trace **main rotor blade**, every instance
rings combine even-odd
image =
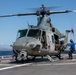
[[[49,15],[50,14],[56,14],[61,13],[65,13],[74,12],[70,10],[63,10],[61,11],[50,11]]]
[[[73,10],[73,12],[76,12],[76,10]]]
[[[19,14],[7,15],[0,16],[0,18],[4,17],[8,17],[17,16],[23,16],[32,15],[36,15],[36,13],[27,13],[23,14]]]

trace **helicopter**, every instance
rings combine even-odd
[[[0,16],[0,18],[6,17],[21,16],[29,16],[34,15],[38,16],[37,21],[38,19],[37,26],[32,25],[28,25],[30,26],[26,29],[19,29],[17,33],[17,37],[15,42],[11,46],[15,55],[15,59],[17,62],[26,60],[27,58],[28,60],[30,55],[32,58],[32,59],[36,59],[34,58],[38,56],[44,57],[42,56],[47,56],[47,57],[51,62],[51,56],[58,56],[60,55],[60,51],[64,51],[65,50],[63,44],[65,44],[67,40],[65,41],[66,40],[62,41],[59,40],[63,38],[66,39],[67,37],[67,36],[61,33],[57,28],[53,27],[52,22],[51,24],[51,20],[49,16],[53,14],[68,13],[73,11],[69,10],[65,10],[57,11],[52,11],[45,9],[48,7],[46,7],[43,5],[41,6],[39,11],[37,10],[36,12],[32,13],[17,14],[7,15]]]

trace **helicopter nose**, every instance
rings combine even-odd
[[[21,38],[19,39],[14,43],[12,47],[16,50],[37,50],[35,49],[39,50],[40,49],[42,45],[40,41],[39,40],[35,38],[28,37],[26,38]]]
[[[28,42],[26,45],[26,47],[30,49],[31,50],[40,50],[42,46],[42,44],[40,43],[35,41],[31,41],[32,42]]]
[[[33,42],[27,42],[29,43],[21,44],[15,44],[11,46],[16,50],[29,50],[27,49],[32,50],[39,50],[41,46],[40,44]]]

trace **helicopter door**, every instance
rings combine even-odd
[[[41,39],[42,47],[43,48],[47,48],[46,45],[47,47],[46,40],[46,32],[44,31],[43,30]]]
[[[48,32],[46,33],[47,43],[47,49],[50,49],[50,51],[54,51],[55,49],[54,37],[53,33]]]

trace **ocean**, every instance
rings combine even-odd
[[[0,51],[0,56],[5,56],[10,55],[14,55],[13,51]]]

